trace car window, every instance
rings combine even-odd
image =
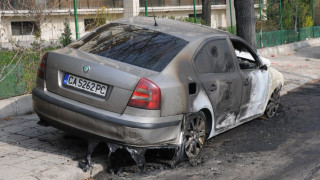
[[[204,45],[198,53],[195,59],[195,67],[197,72],[200,73],[204,74],[205,73],[212,73],[212,62],[208,55],[207,46],[208,45]]]
[[[232,44],[234,48],[238,63],[239,63],[240,69],[254,69],[258,68],[258,63],[256,59],[254,57],[252,53],[248,48],[248,47],[241,42],[237,41],[232,41]]]
[[[233,72],[234,70],[233,58],[228,44],[226,40],[224,39],[219,39],[221,40],[216,40],[209,42],[207,48],[209,57],[211,60],[213,64],[213,73],[220,73],[229,72]]]
[[[73,44],[70,47],[101,56],[130,64],[159,72],[163,70],[173,59],[189,42],[171,35],[148,29],[146,29],[136,26],[120,24],[110,24],[97,29],[94,33],[89,35]]]
[[[230,49],[226,40],[222,39],[220,40],[214,40],[209,42],[205,45],[202,48],[197,55],[195,61],[195,65],[197,72],[202,73],[217,73],[232,72],[234,71],[234,67],[232,55]]]

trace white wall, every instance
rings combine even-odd
[[[69,20],[70,27],[72,31],[72,36],[74,40],[76,36],[75,33],[75,26],[73,14],[73,10],[69,9],[70,10],[56,10],[50,11],[41,24],[42,38],[44,40],[48,43],[53,42],[59,42],[59,38],[64,28],[63,24],[66,18]],[[13,12],[5,13],[0,11],[0,33],[0,47],[6,47],[13,43],[19,42],[20,43],[31,43],[33,39],[33,35],[19,36],[12,36],[11,29],[11,21],[34,21],[34,19],[28,19],[25,14],[20,14]],[[189,14],[193,14],[193,6],[177,6],[175,7],[160,7],[148,8],[148,15],[153,16],[170,18],[172,16],[176,18],[176,19],[188,17]],[[230,26],[229,0],[228,0],[226,5],[212,5],[211,25],[213,28],[226,27]],[[126,17],[143,16],[145,15],[144,8],[139,8],[139,0],[124,0],[125,4],[124,8],[112,9],[107,9],[108,13],[114,14],[115,16],[120,18],[124,16]],[[91,18],[95,16],[96,10],[92,9],[87,10],[82,8],[78,13],[79,37],[80,37],[86,34],[84,24],[84,19]],[[236,22],[234,9],[232,4],[233,25],[235,26]],[[197,14],[201,14],[201,6],[196,6]],[[255,6],[256,11],[260,7]]]

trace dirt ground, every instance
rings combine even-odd
[[[95,180],[110,179],[320,179],[320,80],[317,80],[290,91],[281,97],[281,105],[277,116],[270,119],[259,118],[224,133],[206,141],[204,147],[197,158],[180,164],[176,167],[172,169],[169,167],[170,151],[163,151],[155,150],[147,152],[146,158],[147,162],[145,172],[139,172],[137,168],[127,152],[123,151],[119,151],[111,156],[111,167],[100,173],[94,177]],[[105,153],[108,149],[104,145],[100,145],[97,149],[96,154]]]

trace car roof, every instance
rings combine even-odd
[[[210,28],[210,27],[192,23],[175,20],[164,18],[155,18],[156,22],[157,22],[157,26],[155,26],[155,22],[153,17],[135,17],[131,18],[125,18],[110,22],[113,23],[118,23],[131,25],[138,26],[140,27],[157,31],[175,36],[190,42],[195,40],[206,35],[228,36],[232,36],[230,33],[217,29]]]

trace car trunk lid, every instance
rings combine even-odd
[[[48,91],[77,101],[86,104],[116,113],[122,113],[126,107],[134,89],[141,77],[146,77],[156,75],[158,72],[153,71],[117,61],[78,50],[69,48],[64,48],[49,53],[47,61],[46,74],[46,87]],[[91,87],[100,85],[106,87],[105,94],[101,95]],[[79,82],[81,78],[82,83],[89,81],[91,82],[89,89],[81,89]],[[73,76],[73,81],[77,78],[78,84],[68,85],[67,80],[68,82],[67,76]]]

